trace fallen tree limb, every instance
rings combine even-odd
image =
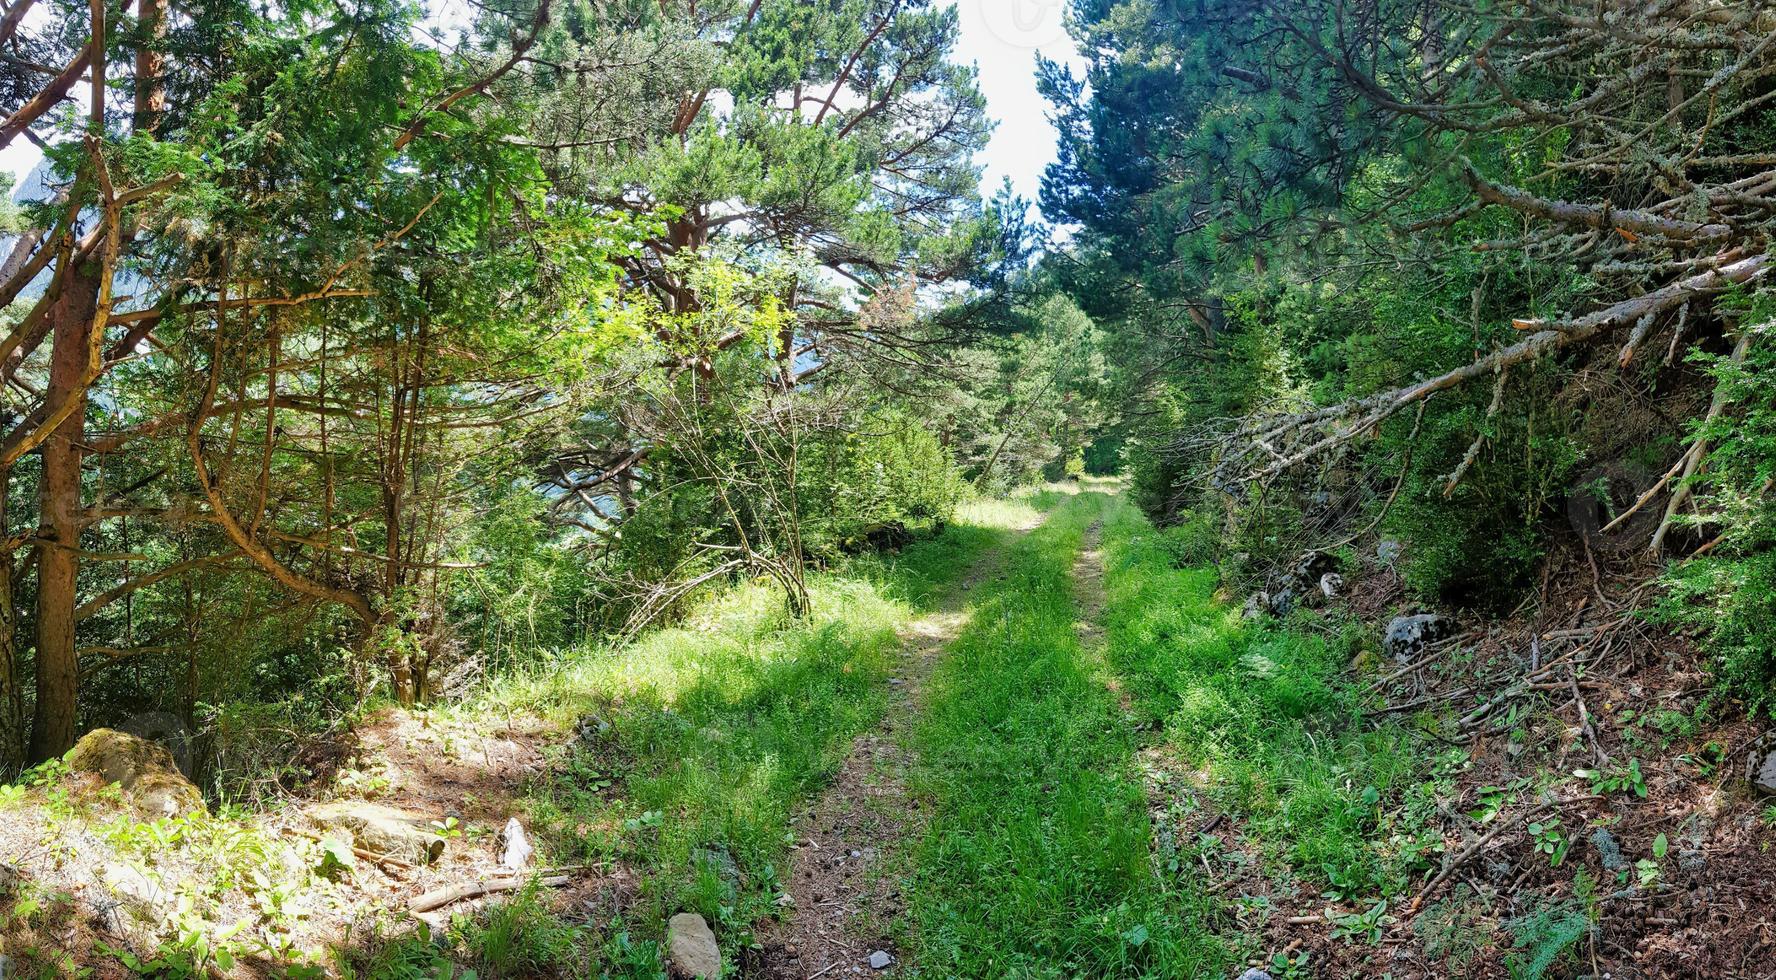
[[[568,874],[544,877],[515,877],[492,879],[480,882],[462,883],[425,892],[410,901],[408,910],[416,914],[429,912],[466,899],[523,888],[533,880],[541,887],[560,887],[572,880]]]
[[[1464,849],[1448,862],[1439,873],[1419,893],[1413,900],[1407,910],[1408,915],[1416,914],[1422,905],[1453,873],[1464,865],[1495,839],[1507,831],[1527,822],[1554,807],[1547,804],[1532,809],[1512,819],[1505,821]]]
[[[1730,286],[1751,283],[1768,273],[1772,257],[1765,253],[1740,258],[1728,253],[1719,257],[1720,265],[1586,315],[1562,321],[1519,321],[1537,329],[1530,336],[1460,367],[1414,384],[1296,415],[1261,419],[1238,428],[1235,434],[1255,447],[1267,446],[1278,437],[1321,423],[1333,423],[1333,431],[1289,455],[1272,452],[1273,462],[1246,475],[1246,479],[1267,480],[1371,431],[1407,406],[1480,377],[1497,374],[1563,348],[1593,340],[1618,327],[1683,304],[1697,296]],[[1228,463],[1251,456],[1251,450],[1231,455]]]

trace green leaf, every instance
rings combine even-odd
[[[1667,855],[1669,843],[1667,837],[1664,833],[1660,833],[1655,839],[1653,846],[1653,855],[1655,859],[1661,860]]]

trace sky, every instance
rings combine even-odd
[[[1036,54],[1082,67],[1082,63],[1064,27],[1065,0],[955,0],[962,25],[958,59],[978,63],[981,87],[987,99],[989,115],[1000,122],[980,161],[983,165],[982,191],[990,196],[1007,177],[1019,195],[1035,202],[1043,170],[1055,157],[1056,132],[1047,120],[1048,105],[1036,91],[1034,72]],[[0,152],[0,167],[22,179],[42,157],[29,141],[19,139]]]
[[[988,113],[1000,123],[980,161],[984,166],[982,190],[990,195],[1008,177],[1017,193],[1035,202],[1044,168],[1054,160],[1057,134],[1048,120],[1048,105],[1037,92],[1034,73],[1037,54],[1075,66],[1076,72],[1084,66],[1063,23],[1067,0],[956,0],[962,26],[958,60],[975,60],[980,70],[980,86],[988,101]]]

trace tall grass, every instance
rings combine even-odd
[[[1348,671],[1349,661],[1362,648],[1363,636],[1355,630],[1324,627],[1317,632],[1245,623],[1227,603],[1216,601],[1217,573],[1212,567],[1174,567],[1175,544],[1128,505],[1118,503],[1107,509],[1105,527],[1107,658],[1125,681],[1140,720],[1163,730],[1160,741],[1192,773],[1205,797],[1242,821],[1241,830],[1272,862],[1271,874],[1297,876],[1337,894],[1391,897],[1406,888],[1408,871],[1424,857],[1408,825],[1388,810],[1418,788],[1428,754],[1422,737],[1390,722],[1364,723],[1359,684]]]

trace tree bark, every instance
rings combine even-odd
[[[75,639],[79,545],[83,524],[81,477],[87,373],[100,285],[95,264],[81,263],[73,271],[51,314],[54,323],[49,382],[44,405],[49,416],[71,405],[71,410],[41,447],[42,475],[39,499],[40,516],[37,611],[37,681],[30,754],[34,762],[60,755],[73,745],[76,733],[78,682],[78,657]]]
[[[16,565],[14,554],[0,554],[0,776],[18,770],[25,762],[26,734],[23,710],[23,686],[18,671],[16,633],[16,615],[13,603],[13,584]],[[0,470],[0,534],[6,527],[6,500],[10,490],[10,468]]]

